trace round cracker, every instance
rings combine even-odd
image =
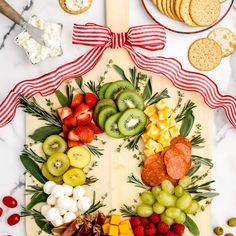
[[[220,1],[218,0],[191,0],[190,7],[190,15],[192,19],[197,25],[202,26],[209,26],[215,23],[219,17],[220,15]]]
[[[197,25],[192,19],[190,15],[190,6],[191,0],[182,0],[180,7],[180,13],[181,17],[186,24],[190,26],[197,26]]]
[[[171,0],[167,0],[166,3],[166,7],[168,15],[173,19],[176,19],[172,13],[171,10]]]
[[[183,20],[180,14],[180,6],[182,2],[182,0],[175,0],[175,6],[174,6],[176,14],[181,21],[183,21]]]
[[[162,14],[165,14],[163,10],[162,4],[162,0],[157,0],[157,1],[156,5]]]
[[[92,1],[94,0],[87,0],[89,1],[89,5],[80,9],[79,11],[73,11],[67,8],[65,1],[66,0],[59,0],[59,3],[62,9],[66,12],[70,14],[76,15],[81,14],[89,9],[92,4]]]
[[[188,57],[190,62],[192,66],[199,70],[204,71],[208,71],[212,70],[217,67],[220,63],[222,59],[222,52],[221,48],[219,44],[213,40],[208,38],[201,38],[203,39],[199,39],[192,43],[190,47],[189,46]]]
[[[171,17],[168,15],[167,8],[167,0],[162,0],[161,3],[162,3],[162,7],[163,11],[166,16]]]
[[[223,57],[226,57],[230,55],[235,51],[236,45],[236,36],[232,31],[227,28],[221,27],[223,28],[217,28],[210,32],[208,36],[208,38],[215,40],[220,46],[221,46],[222,50]]]
[[[175,1],[177,0],[170,0],[171,3],[170,6],[171,9],[170,9],[173,15],[176,20],[182,21],[182,19],[180,19],[177,15],[175,11]]]
[[[220,0],[220,3],[222,3],[226,2],[226,0]]]

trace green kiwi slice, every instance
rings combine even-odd
[[[105,128],[105,123],[108,118],[114,114],[117,113],[116,107],[115,109],[113,106],[104,106],[106,107],[102,108],[103,109],[99,112],[97,121],[100,127],[100,128],[104,130]]]
[[[99,90],[98,92],[98,96],[100,100],[105,99],[105,92],[109,86],[110,84],[111,86],[112,82],[108,83],[106,83],[103,85],[102,86]]]
[[[54,181],[56,183],[61,183],[63,178],[63,176],[55,176],[51,174],[48,170],[47,165],[45,162],[42,166],[42,169],[41,169],[43,176],[47,179],[51,181]]]
[[[62,153],[55,153],[49,157],[47,161],[47,166],[48,170],[52,175],[56,176],[60,176],[64,174],[66,170],[70,167],[70,162],[69,158],[66,154]]]
[[[94,121],[98,122],[97,121],[98,113],[106,106],[111,106],[115,108],[116,110],[116,105],[114,101],[111,99],[102,99],[104,100],[100,100],[96,105],[94,110],[93,117]]]
[[[63,179],[64,183],[65,183],[73,187],[82,185],[84,184],[86,180],[86,176],[83,170],[76,168],[72,168],[70,169],[63,175]]]
[[[128,89],[134,90],[134,88],[132,84],[128,81],[124,80],[121,80],[114,82],[106,89],[105,94],[105,98],[116,99],[117,95],[123,90]]]
[[[111,116],[106,120],[105,124],[105,128],[106,134],[110,136],[111,137],[116,138],[120,138],[124,137],[123,133],[122,135],[118,128],[118,121],[122,114],[121,112],[119,113],[117,113]]]
[[[132,108],[125,111],[120,118],[118,122],[118,127],[121,133],[126,136],[133,136],[140,133],[145,127],[147,120],[146,116],[143,111],[136,108]]]
[[[54,153],[58,152],[62,152],[62,153],[66,151],[67,149],[67,144],[66,142],[61,136],[57,135],[52,135],[48,137],[47,137],[42,146],[43,150],[46,155],[50,156]]]
[[[124,90],[118,95],[117,100],[117,104],[118,108],[120,111],[124,111],[128,109],[129,108],[137,108],[141,110],[145,109],[144,108],[144,102],[143,98],[139,94],[134,91],[130,90]]]

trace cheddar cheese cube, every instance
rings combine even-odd
[[[155,113],[148,119],[153,123],[157,123],[159,120],[158,114],[156,113]]]
[[[146,143],[150,138],[151,137],[146,134],[148,133],[143,133],[145,134],[141,134],[143,135],[141,136],[144,143]]]
[[[153,125],[151,126],[150,127],[147,132],[147,135],[153,139],[156,140],[159,138],[160,132],[157,126]]]
[[[179,128],[175,126],[169,129],[169,133],[172,138],[175,137],[177,137],[179,134]]]
[[[109,233],[110,225],[111,224],[107,223],[102,225],[103,232],[105,235]]]
[[[119,234],[119,229],[117,225],[110,225],[109,232],[109,234],[107,235],[114,236],[118,236]]]
[[[125,224],[121,224],[120,223],[119,228],[120,233],[125,234],[123,233],[127,233],[131,230],[130,229],[129,225]]]
[[[146,148],[155,152],[155,153],[163,150],[163,149],[160,143],[157,142],[151,139],[145,144],[145,146]]]
[[[166,106],[167,108],[167,106],[164,100],[160,100],[160,101],[156,103],[156,108],[159,110],[163,110]]]
[[[111,217],[110,224],[113,225],[119,225],[121,220],[121,216],[120,215],[116,215],[114,213]]]
[[[154,114],[156,113],[156,109],[154,105],[150,105],[152,106],[148,106],[144,111],[145,114],[149,117],[150,117]]]
[[[147,157],[151,156],[155,154],[155,151],[154,150],[146,149],[148,148],[144,149],[144,153],[146,157]]]
[[[123,236],[134,236],[134,234],[132,230],[131,229],[128,233],[124,233]]]
[[[158,116],[160,121],[164,121],[168,119],[169,115],[169,114],[165,112],[162,110],[163,111],[158,111]]]
[[[171,127],[176,126],[176,122],[174,118],[170,118],[169,121],[169,127]]]
[[[127,219],[128,220],[124,220],[120,223],[123,224],[127,224],[131,230],[131,228],[132,228],[129,220]]]
[[[165,136],[161,136],[158,140],[158,142],[162,144],[163,147],[166,147],[170,145],[170,139],[168,138],[163,137]]]
[[[167,120],[163,121],[159,121],[157,124],[158,128],[161,130],[168,129],[169,127],[169,121]]]

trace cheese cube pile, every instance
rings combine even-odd
[[[161,151],[166,147],[170,145],[170,141],[175,137],[179,136],[179,128],[178,128],[174,118],[171,116],[173,116],[173,112],[171,108],[167,106],[164,100],[162,100],[157,103],[153,105],[147,107],[144,111],[144,113],[148,116],[149,120],[149,123],[146,128],[145,132],[142,136],[142,140],[144,141],[145,145],[144,153],[146,157],[148,157],[157,153]]]
[[[114,236],[134,236],[134,234],[132,230],[131,225],[129,220],[125,220],[121,221],[121,217],[122,216],[113,214],[111,217],[110,222],[106,223],[102,226],[103,232],[105,235]]]

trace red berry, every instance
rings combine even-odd
[[[76,105],[75,112],[76,113],[74,113],[76,117],[84,113],[87,113],[88,112],[90,108],[87,104],[83,103],[81,105],[80,103],[77,107]]]
[[[184,232],[185,228],[186,227],[182,224],[178,224],[176,223],[171,226],[171,230],[176,234],[174,235],[181,236],[182,236]]]
[[[79,139],[82,143],[89,143],[93,141],[94,137],[94,132],[87,126],[80,126],[75,129],[75,133],[78,135]]]
[[[154,213],[149,217],[149,220],[154,224],[156,224],[160,222],[160,216],[158,214]]]
[[[96,105],[98,100],[97,96],[93,93],[86,93],[85,96],[85,102],[88,106],[89,104],[90,109],[91,109]]]
[[[75,131],[75,129],[71,129],[68,134],[68,140],[73,141],[80,141],[80,139],[78,135]]]
[[[139,225],[141,225],[141,222],[140,217],[136,216],[132,217],[131,217],[130,221],[132,228],[134,228]]]
[[[2,201],[4,205],[5,205],[10,208],[15,208],[18,204],[15,198],[14,198],[10,196],[5,196]]]
[[[63,132],[64,138],[67,138],[69,132],[69,128],[67,126],[63,124]]]
[[[143,226],[147,226],[149,223],[149,222],[148,218],[144,217],[142,218],[141,219],[141,223]]]
[[[79,146],[84,145],[79,141],[74,141],[68,140],[68,147],[71,148],[77,146]]]
[[[77,116],[77,124],[78,126],[82,125],[86,125],[91,121],[92,117],[93,116],[89,113],[83,113]]]
[[[0,217],[1,217],[3,213],[3,209],[1,207],[0,209]]]
[[[134,229],[134,234],[137,236],[144,236],[145,235],[144,232],[144,227],[140,225],[137,225]]]
[[[100,134],[104,132],[104,131],[97,126],[95,126],[97,125],[92,122],[89,122],[88,124],[89,128],[91,128],[95,134]]]
[[[163,222],[159,222],[157,226],[157,232],[159,233],[163,233],[164,234],[168,232],[169,230],[169,225]]]
[[[145,234],[146,235],[151,236],[156,234],[157,231],[155,225],[153,223],[149,223],[145,228],[145,232],[144,230]]]
[[[83,94],[76,94],[73,98],[71,105],[72,108],[74,108],[84,102],[84,98]]]
[[[166,235],[167,236],[175,236],[175,235],[172,231],[168,231]]]
[[[70,115],[64,119],[63,120],[63,124],[67,126],[68,127],[75,127],[77,125],[77,121],[76,117],[72,114],[73,115]]]
[[[12,226],[16,224],[20,221],[20,215],[18,214],[14,214],[10,216],[9,216],[7,220],[7,223]]]
[[[71,108],[67,107],[60,107],[62,108],[58,108],[57,111],[58,115],[62,121],[67,117],[73,114],[73,112]]]

